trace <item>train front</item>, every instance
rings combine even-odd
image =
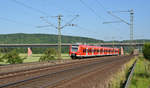
[[[73,59],[77,58],[77,54],[79,45],[71,45],[69,50],[69,54],[72,59]]]

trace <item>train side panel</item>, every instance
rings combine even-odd
[[[119,55],[119,49],[117,48],[101,47],[93,46],[82,45],[79,45],[75,46],[70,46],[69,53],[69,55],[73,58],[80,58],[87,57],[102,56],[106,56],[115,55]]]

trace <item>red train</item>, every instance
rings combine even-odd
[[[70,55],[72,59],[79,58],[87,57],[102,56],[108,56],[115,55],[119,55],[119,49],[117,48],[103,47],[94,46],[82,45],[72,45],[70,46],[69,55]]]

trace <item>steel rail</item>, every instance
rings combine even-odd
[[[130,84],[130,82],[132,78],[134,71],[136,65],[137,59],[136,60],[132,66],[130,71],[129,74],[129,75],[126,82],[125,81],[125,85],[124,88],[128,88]]]
[[[62,81],[66,81],[74,78],[81,75],[87,74],[87,73],[96,71],[97,69],[101,69],[98,71],[102,71],[105,70],[107,66],[116,64],[116,62],[120,62],[122,60],[115,61],[115,63],[112,59],[112,61],[108,61],[108,63],[106,63],[104,62],[100,67],[89,70],[85,71],[86,72],[81,72],[81,73],[69,78],[70,77],[66,77],[56,81],[57,82],[49,83],[49,84],[39,88],[48,88],[52,85],[53,87],[53,84],[55,88],[57,84]],[[98,62],[94,63],[89,65],[95,65],[100,63]],[[87,66],[89,66],[88,64]],[[86,67],[85,65],[84,67]]]
[[[79,60],[75,62],[66,63],[67,64],[63,63],[63,64],[56,64],[56,65],[52,65],[52,66],[45,66],[45,67],[33,68],[33,69],[29,69],[29,70],[21,70],[21,71],[12,72],[12,73],[10,73],[10,74],[13,74],[14,73],[15,75],[14,75],[15,77],[20,75],[25,75],[26,74],[34,73],[34,72],[46,71],[45,68],[48,68],[49,67],[50,70],[54,70],[54,68],[60,68],[63,69],[63,68],[68,66],[78,65],[78,64],[86,64],[86,63],[94,62],[94,61],[96,62],[97,61],[101,59],[95,58],[95,59],[88,59],[88,60],[83,59],[83,60]],[[18,74],[17,72],[23,72],[23,71],[27,71],[27,73],[23,73],[21,74],[19,73],[19,75],[17,75]],[[107,60],[107,58],[103,58]],[[32,71],[32,70],[36,70],[36,71]],[[2,77],[0,79],[4,79]],[[4,77],[4,78],[8,78],[8,77]],[[32,72],[29,72],[29,71],[32,71]],[[38,69],[40,69],[39,71]],[[11,77],[13,77],[12,75]],[[0,74],[3,75],[3,74]],[[8,74],[9,74],[9,73]],[[16,73],[17,73],[17,74]],[[9,76],[10,77],[10,76]],[[1,87],[1,86],[0,87]]]
[[[20,81],[16,82],[3,85],[0,85],[0,87],[5,87],[15,85],[19,83],[21,83],[32,80],[41,78],[42,77],[50,76],[51,75],[63,72],[75,69],[77,69],[81,68],[82,65],[82,68],[90,65],[98,64],[102,61],[101,60],[97,62],[94,61],[94,63],[92,63],[76,66],[78,67],[71,67],[71,68],[59,71],[50,73],[50,74],[39,76],[27,79]],[[108,61],[106,62],[110,62],[108,63],[115,61],[113,60],[112,61]],[[104,60],[103,63],[105,62]],[[120,60],[119,59],[119,61],[120,61]],[[82,63],[81,62],[81,64],[82,64]]]

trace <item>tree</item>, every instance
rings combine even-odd
[[[0,53],[0,62],[4,62],[4,60],[3,60],[1,52]]]
[[[52,48],[50,48],[46,50],[43,56],[41,56],[39,60],[40,62],[43,61],[55,60],[56,58],[55,59],[56,54],[56,50]]]
[[[150,61],[150,43],[145,43],[147,44],[144,44],[143,50],[143,54],[146,59]]]
[[[23,63],[23,60],[27,58],[26,57],[22,58],[18,55],[20,54],[15,51],[17,50],[13,50],[9,52],[2,57],[2,58],[6,60],[6,63],[13,64]]]
[[[148,60],[149,62],[150,60],[150,43],[145,43],[143,49],[143,54],[144,58]],[[146,73],[150,73],[150,64],[146,61],[144,61],[145,69]]]

